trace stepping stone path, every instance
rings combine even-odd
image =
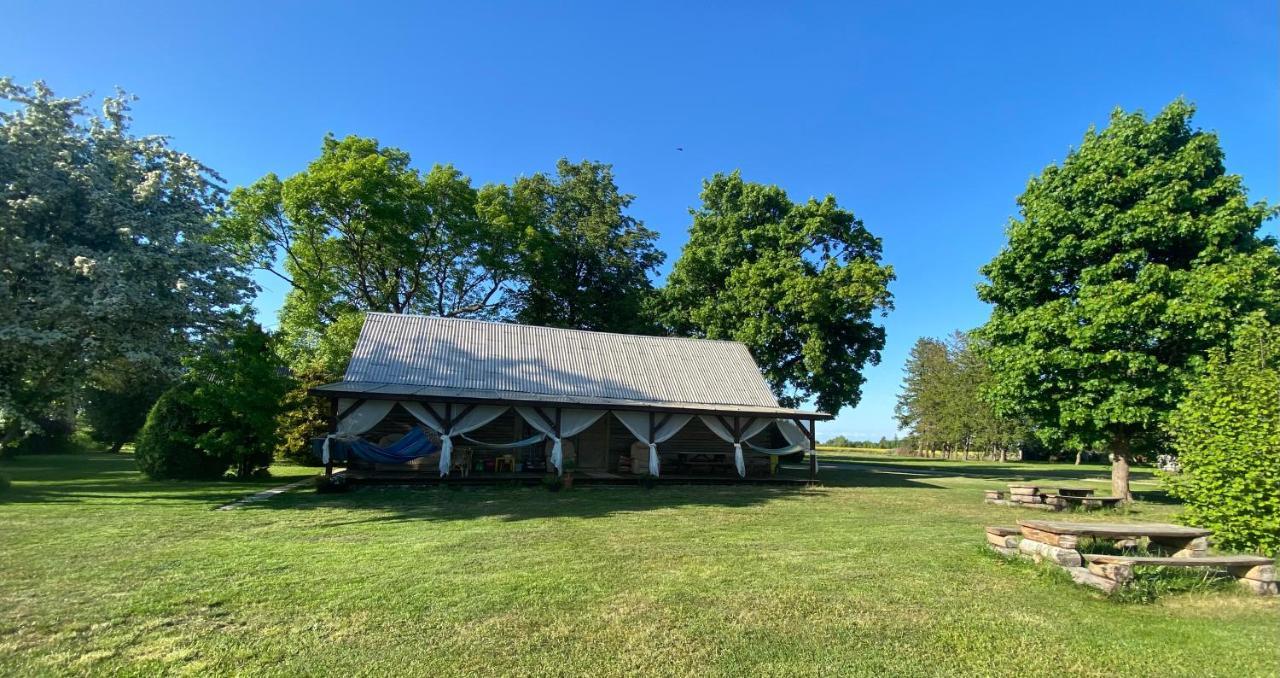
[[[301,480],[282,486],[270,489],[251,495],[242,498],[216,508],[220,511],[232,510],[243,507],[256,502],[264,501],[273,497],[309,483],[313,482],[313,477],[308,477]]]

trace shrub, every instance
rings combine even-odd
[[[1164,476],[1170,494],[1186,503],[1182,517],[1187,523],[1214,529],[1216,545],[1227,549],[1257,551],[1273,556],[1280,552],[1280,330],[1255,316],[1237,330],[1230,352],[1219,349],[1211,352],[1207,369],[1192,385],[1170,421],[1170,432],[1181,472]]]
[[[134,440],[143,425],[151,408],[172,381],[155,371],[120,361],[98,370],[85,390],[83,417],[93,441],[108,447],[110,452],[117,454],[126,442]]]
[[[275,458],[305,465],[320,465],[319,459],[311,452],[311,439],[328,434],[329,420],[328,402],[310,395],[309,388],[338,380],[332,375],[313,366],[305,366],[293,373],[290,387],[283,399],[280,413],[277,418],[277,443],[274,453]]]
[[[36,420],[39,431],[28,435],[11,448],[14,455],[51,454],[74,454],[87,452],[87,442],[84,436],[76,431],[75,423],[68,419],[53,417],[43,417]]]
[[[9,490],[11,486],[11,482],[8,476],[0,474],[0,494],[3,494]]]
[[[243,331],[214,339],[203,353],[186,363],[188,370],[179,385],[169,391],[156,403],[138,440],[136,454],[143,471],[153,478],[210,478],[222,476],[230,466],[240,478],[252,477],[269,467],[276,444],[276,420],[288,383],[281,362],[272,349],[270,337],[256,325],[251,325]]]
[[[228,467],[227,461],[202,448],[197,441],[211,428],[200,421],[191,402],[193,388],[187,384],[179,384],[163,394],[154,405],[137,439],[134,457],[140,469],[151,478],[184,479],[213,479],[224,475]]]

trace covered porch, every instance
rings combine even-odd
[[[815,422],[830,415],[785,408],[621,401],[616,399],[559,398],[534,394],[460,392],[403,385],[341,382],[312,389],[312,394],[330,399],[330,433],[318,450],[329,476],[337,469],[351,482],[374,484],[537,484],[549,474],[573,476],[573,482],[605,484],[668,483],[816,483]],[[411,434],[429,441],[408,452],[413,458],[388,458],[384,453]],[[803,471],[796,467],[797,456],[807,462]],[[784,470],[781,457],[792,459]]]

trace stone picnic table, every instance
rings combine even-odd
[[[1021,555],[1039,562],[1048,561],[1065,569],[1075,581],[1109,592],[1132,580],[1134,566],[1197,567],[1225,569],[1246,588],[1257,594],[1272,595],[1280,593],[1274,560],[1265,557],[1245,555],[1207,556],[1208,538],[1213,532],[1207,529],[1160,523],[1099,523],[1037,520],[1020,520],[1016,527],[986,527],[986,536],[990,547],[1005,556]],[[1077,549],[1084,538],[1111,541],[1122,548],[1135,548],[1139,539],[1146,538],[1157,556],[1109,555],[1082,553]]]
[[[1095,496],[1093,488],[1078,488],[1058,487],[1054,493],[1041,486],[1015,483],[1008,486],[1008,492],[1000,490],[988,490],[984,491],[986,503],[1054,511],[1061,511],[1071,506],[1076,506],[1087,509],[1114,507],[1124,500],[1118,497]]]

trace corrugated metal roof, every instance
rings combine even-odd
[[[342,384],[334,384],[326,390],[341,390],[342,385],[388,384],[423,387],[421,391],[530,394],[583,402],[609,400],[680,405],[710,405],[781,409],[745,346],[735,342],[629,335],[425,316],[368,313]]]

